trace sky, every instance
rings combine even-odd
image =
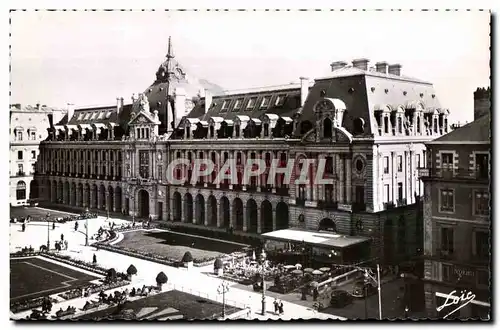
[[[379,61],[402,64],[402,74],[433,82],[442,107],[451,109],[451,122],[473,121],[473,93],[476,88],[490,86],[490,18],[488,12],[471,11],[447,12],[393,12],[387,11],[345,12],[253,11],[237,12],[127,11],[67,12],[57,11],[21,12],[11,12],[11,103],[34,104],[38,103],[60,107],[72,102],[76,107],[115,104],[117,96],[129,101],[132,94],[144,91],[155,80],[155,72],[167,53],[168,37],[172,37],[175,56],[189,74],[208,80],[228,90],[299,82],[299,77],[304,76],[311,78],[327,76],[330,71],[330,62],[342,60],[347,62],[361,57],[370,59],[372,65]]]

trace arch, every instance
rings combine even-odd
[[[92,188],[91,199],[91,204],[90,202],[91,208],[96,208],[98,207],[97,204],[98,188],[96,184],[93,184]]]
[[[204,225],[205,221],[205,200],[203,195],[199,194],[196,196],[195,203],[195,223],[197,224]]]
[[[247,222],[247,231],[253,233],[257,233],[258,231],[258,211],[257,204],[254,199],[249,199],[246,204]]]
[[[215,197],[216,196],[210,195],[208,198],[208,225],[214,227],[218,226],[217,225],[217,201]]]
[[[332,138],[333,136],[333,124],[331,119],[327,117],[323,119],[323,137],[326,138]]]
[[[285,229],[289,228],[289,212],[288,205],[284,202],[280,202],[277,204],[276,211],[276,230]]]
[[[272,205],[268,200],[264,200],[261,204],[261,233],[264,233],[273,231],[273,209]]]
[[[354,119],[353,124],[353,131],[354,135],[359,135],[364,133],[365,129],[365,122],[363,118],[358,117]]]
[[[243,213],[243,211],[244,213],[242,200],[239,198],[235,198],[233,201],[233,207],[232,209],[234,222],[235,224],[235,230],[242,231],[243,231],[244,224],[243,222],[244,218]]]
[[[110,211],[114,211],[114,190],[112,186],[108,186],[107,206],[107,210]]]
[[[114,193],[115,205],[115,209],[117,212],[121,212],[122,210],[122,190],[120,186],[117,186],[115,189]]]
[[[63,198],[63,183],[60,181],[59,181],[57,186],[58,188],[57,196],[58,202],[61,202]]]
[[[21,180],[17,182],[16,189],[16,199],[18,200],[22,200],[26,199],[26,183],[23,181]]]
[[[106,209],[106,189],[104,185],[102,183],[99,188],[99,198],[98,200],[100,204],[98,206],[99,209]]]
[[[138,193],[138,213],[140,218],[149,218],[149,203],[150,199],[148,191],[144,189],[140,189]]]
[[[69,204],[73,206],[76,206],[77,197],[77,193],[76,184],[74,181],[71,185],[71,194]]]
[[[56,180],[53,180],[52,183],[51,201],[52,202],[56,202],[58,198],[57,199],[58,184]]]
[[[330,218],[324,218],[320,221],[318,230],[337,232],[337,230],[335,222]]]
[[[173,195],[173,206],[172,204],[173,212],[173,220],[174,222],[178,222],[182,221],[182,198],[180,193],[176,191]]]
[[[222,216],[222,220],[221,225],[224,228],[229,228],[231,224],[230,221],[230,206],[228,198],[226,196],[222,196],[220,200],[220,216]]]
[[[82,183],[78,183],[77,188],[77,206],[82,207],[84,203],[84,196],[83,189],[83,185]]]
[[[34,179],[30,182],[30,186],[29,199],[35,199],[39,197],[39,185],[36,179]]]
[[[193,223],[193,199],[191,194],[190,193],[186,193],[184,197],[184,211],[185,215],[184,218],[184,222],[189,223]]]

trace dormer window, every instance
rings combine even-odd
[[[93,120],[95,120],[97,117],[98,113],[97,112],[93,112],[95,113],[92,113],[92,115],[90,119]]]
[[[250,98],[246,107],[246,110],[252,110],[255,106],[257,99],[257,98],[253,97],[255,98]]]
[[[234,127],[234,129],[235,137],[238,138],[240,137],[240,125],[236,124]]]
[[[263,131],[264,137],[268,137],[269,135],[269,125],[268,123],[264,123],[263,127]]]
[[[100,112],[97,119],[103,119],[104,115],[105,115],[105,112]]]
[[[401,134],[402,134],[402,118],[399,116],[398,115],[397,121],[398,133]]]
[[[270,98],[271,97],[267,96],[263,98],[261,103],[260,108],[267,108],[269,106],[270,102]]]
[[[84,113],[80,113],[78,116],[77,120],[80,121],[83,119],[84,115]]]
[[[92,113],[86,113],[84,119],[85,120],[89,120],[90,117]]]
[[[275,106],[280,107],[278,106],[283,106],[284,102],[285,102],[286,96],[285,94],[280,94],[282,95],[278,95],[275,102]]]
[[[243,99],[237,99],[234,105],[233,110],[234,111],[238,111],[240,109],[243,102]]]
[[[230,100],[225,100],[222,105],[221,112],[226,112],[228,109],[230,104]]]
[[[112,113],[112,111],[108,111],[106,114],[105,118],[108,119],[111,117]]]

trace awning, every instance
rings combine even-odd
[[[364,237],[349,236],[333,233],[315,231],[311,231],[292,229],[284,229],[262,234],[262,236],[268,239],[286,242],[290,242],[290,241],[298,243],[304,242],[309,244],[331,248],[337,247],[338,248],[343,248],[365,242],[370,241],[370,238]]]
[[[281,117],[281,119],[282,119],[287,123],[293,122],[292,118],[288,117]]]

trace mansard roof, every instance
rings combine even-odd
[[[67,114],[55,125],[72,125],[95,124],[102,124],[107,125],[111,123],[122,126],[122,127],[126,125],[130,119],[130,115],[133,105],[129,104],[123,106],[118,114],[116,105],[104,106],[91,107],[75,109],[72,117],[68,119]]]

